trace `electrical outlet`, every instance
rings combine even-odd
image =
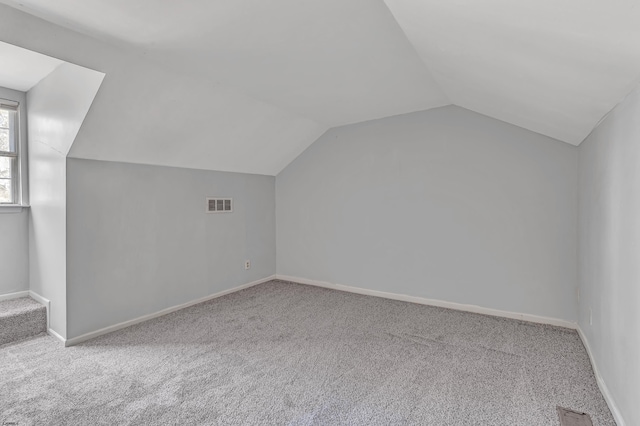
[[[593,320],[592,309],[590,306],[589,311],[589,322],[590,326],[593,325]]]
[[[251,264],[250,260],[245,260],[244,267],[245,270],[249,270],[251,268]]]

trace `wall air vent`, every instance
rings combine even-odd
[[[206,213],[231,213],[233,210],[233,203],[231,198],[206,198]]]

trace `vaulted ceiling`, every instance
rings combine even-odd
[[[125,46],[132,46],[144,51],[147,58],[179,70],[192,72],[238,90],[247,95],[331,127],[451,104],[421,60],[382,0],[190,0],[184,1],[130,0],[56,0],[2,0],[7,3],[64,26]]]
[[[403,0],[385,0],[390,9],[433,76],[452,103],[578,146],[603,116],[631,91],[640,77],[640,3],[636,0]]]
[[[269,106],[279,118],[277,129],[270,129],[267,116],[246,125],[252,132],[225,128],[222,154],[238,151],[232,170],[276,174],[328,127],[454,104],[575,145],[580,143],[606,114],[634,87],[640,78],[640,6],[637,0],[350,0],[134,0],[0,0],[1,2],[54,23],[136,53],[178,75],[206,81],[233,98],[242,97],[244,106],[252,98],[261,111]],[[238,126],[242,127],[242,110],[230,104]],[[240,164],[258,147],[262,158],[252,158],[253,164]],[[213,102],[216,114],[224,114],[226,102]],[[259,144],[263,127],[270,146]],[[217,154],[215,150],[200,149],[201,156]],[[218,166],[197,163],[194,167],[209,168]],[[281,138],[288,148],[278,149]],[[260,161],[272,164],[261,168]]]

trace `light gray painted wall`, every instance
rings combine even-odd
[[[65,156],[44,143],[35,141],[29,141],[30,189],[29,247],[29,286],[31,290],[51,301],[50,310],[50,328],[63,337],[66,333],[66,259],[65,188],[66,160]],[[34,95],[29,97],[37,105],[42,98],[36,86]],[[37,138],[41,131],[30,125],[30,136]],[[33,125],[38,125],[35,119]]]
[[[28,132],[30,187],[29,254],[29,270],[30,290],[50,300],[50,328],[65,339],[67,331],[66,298],[66,156],[80,128],[102,79],[102,74],[65,62],[31,89],[27,94]]]
[[[0,295],[29,290],[28,237],[28,210],[24,209],[19,212],[4,212],[0,210]]]
[[[575,321],[577,308],[577,148],[523,129],[456,107],[444,107],[330,130],[276,177],[278,274],[504,310]]]
[[[28,210],[24,209],[21,211],[9,210],[0,206],[0,295],[21,291],[29,290],[28,249]],[[21,142],[25,141],[27,132],[26,107],[26,94],[22,92],[0,87],[0,98],[20,102],[19,116],[20,122],[20,133]],[[21,166],[21,170],[23,177],[23,189],[27,185],[26,176],[26,143],[21,143],[20,150],[23,159]],[[26,191],[23,191],[23,200],[27,202]]]
[[[640,89],[637,89],[604,120],[580,146],[579,201],[579,265],[580,283],[579,324],[589,343],[598,368],[607,387],[627,425],[640,425],[640,413],[637,406],[640,399]],[[589,324],[592,311],[593,325]]]
[[[68,222],[68,329],[70,338],[206,296],[275,274],[275,177],[78,159],[68,159]],[[205,198],[209,196],[233,197],[235,211],[230,214],[206,214]],[[244,270],[244,259],[251,259],[251,270]]]

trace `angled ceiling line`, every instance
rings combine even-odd
[[[640,75],[634,82],[631,86],[630,90],[617,102],[616,102],[614,106],[605,113],[591,129],[578,145],[579,146],[587,139],[589,138],[594,131],[598,128],[600,124],[606,120],[606,119],[613,111],[617,109],[619,105],[625,102],[635,91],[637,89],[640,87]]]
[[[400,24],[398,20],[389,7],[387,0],[384,0],[385,5],[399,29],[403,34],[407,42],[411,47],[415,54],[420,60],[424,67],[426,71],[436,83],[439,88],[445,96],[450,105],[456,105],[452,100],[451,96],[431,68],[431,67],[427,60],[420,55],[414,42],[410,39],[405,30]]]
[[[580,0],[507,2],[502,0],[491,0],[479,3],[472,0],[441,2],[437,0],[384,0],[387,5],[422,59],[430,68],[434,78],[454,104],[577,146],[603,116],[628,92],[629,83],[636,80],[640,67],[640,45],[632,41],[640,39],[640,28],[636,24],[640,17],[640,9],[633,7],[633,2],[624,0],[603,4],[597,3],[588,8],[580,7]]]
[[[280,108],[220,86],[221,92],[203,79],[176,73],[147,60],[138,52],[120,48],[5,5],[0,5],[0,39],[16,46],[108,74],[68,156],[78,158],[255,174],[274,176],[326,130],[310,120],[290,113]],[[172,99],[182,98],[184,94],[185,102],[178,110],[181,120],[185,118],[190,122],[187,132],[172,128],[166,117],[158,116],[159,109]],[[180,134],[181,148],[176,155],[174,138],[176,131]],[[122,125],[113,126],[114,120]]]
[[[438,0],[291,0],[219,2],[188,0],[182,5],[146,0],[133,4],[125,0],[86,0],[80,7],[75,0],[0,0],[4,3],[64,27],[145,61],[150,67],[166,70],[167,84],[185,87],[201,109],[228,116],[245,129],[232,129],[220,122],[212,133],[222,138],[237,138],[235,149],[228,140],[221,142],[220,151],[235,151],[239,157],[250,147],[261,150],[269,147],[245,140],[268,135],[263,142],[278,151],[278,139],[298,137],[301,126],[312,126],[315,134],[330,128],[452,104],[577,146],[607,113],[626,95],[629,82],[636,81],[640,67],[640,46],[633,42],[640,34],[636,24],[640,13],[631,0],[620,0],[580,8],[581,0],[528,0],[514,3],[503,0],[442,2]],[[215,99],[212,107],[199,97],[228,98],[236,109],[228,113]],[[67,60],[77,54],[60,46],[54,49]],[[106,60],[90,55],[90,62],[112,67]],[[159,88],[168,95],[180,97],[178,92]],[[26,40],[39,47],[48,43]]]

